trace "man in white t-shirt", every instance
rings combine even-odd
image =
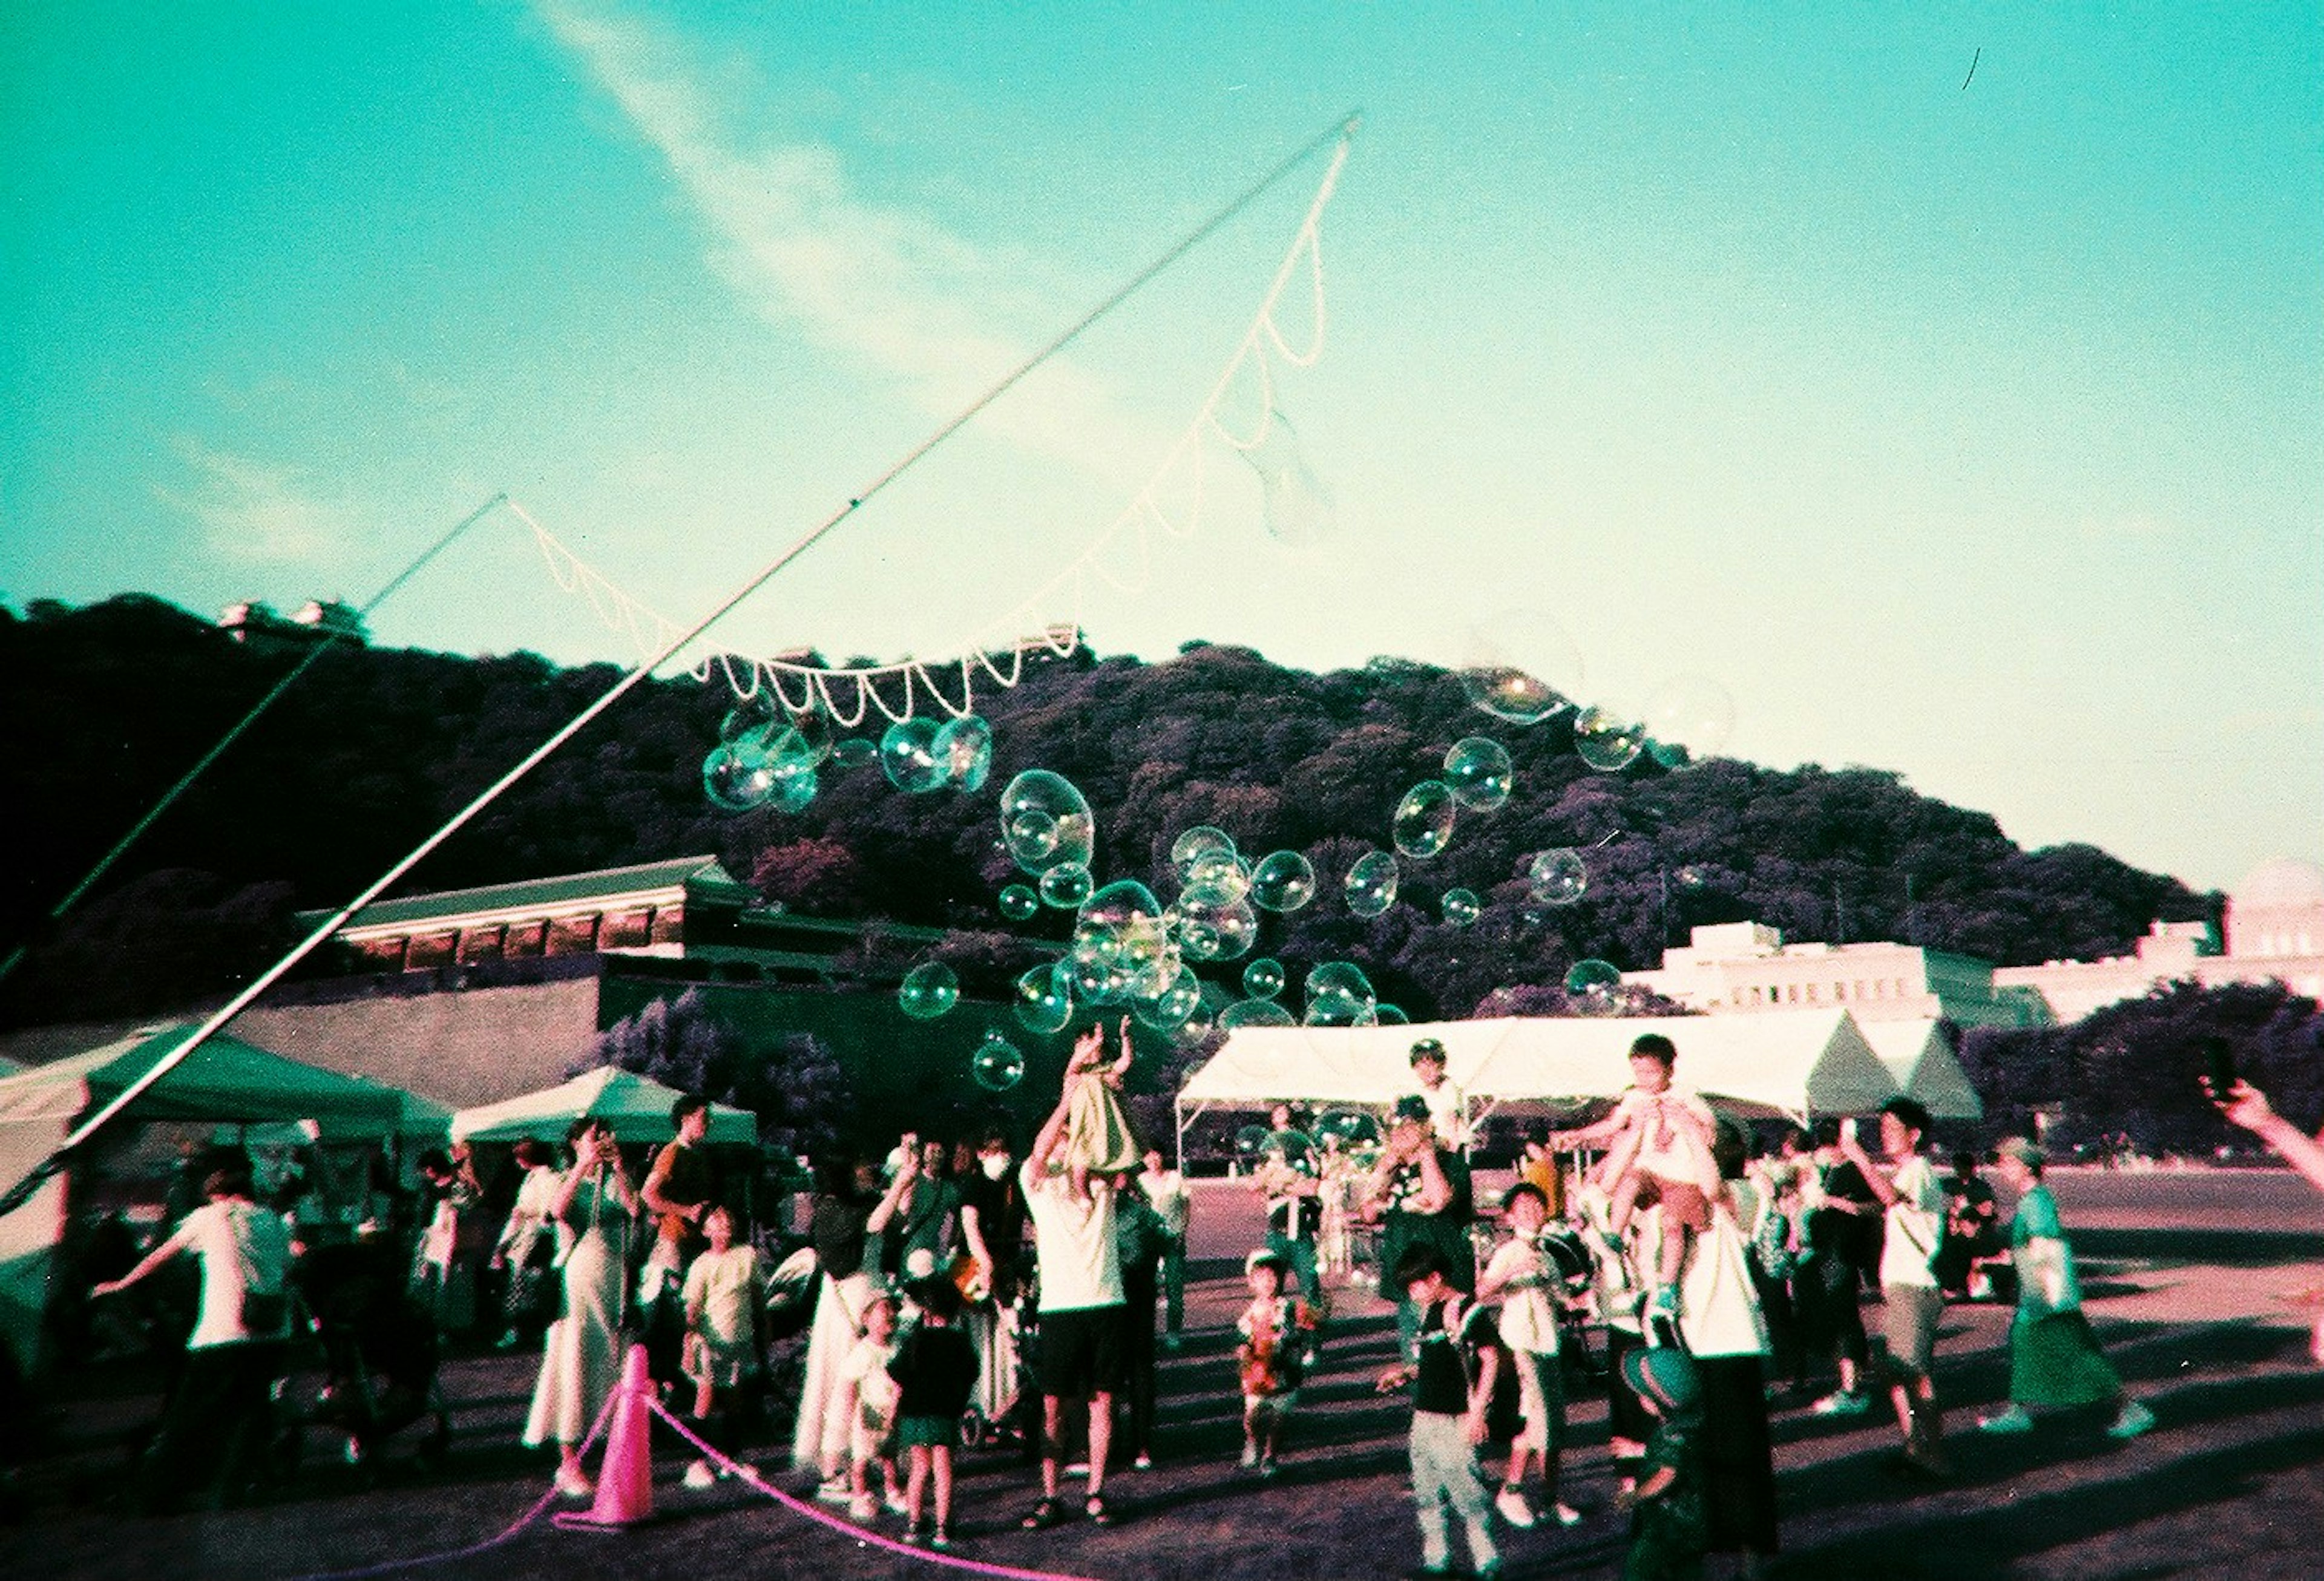
[[[286,1285],[292,1255],[290,1230],[280,1215],[256,1205],[248,1163],[239,1160],[212,1172],[204,1182],[206,1203],[189,1212],[172,1234],[122,1278],[93,1286],[92,1295],[107,1296],[133,1286],[182,1253],[199,1259],[203,1284],[197,1324],[188,1338],[188,1362],[168,1404],[150,1457],[141,1502],[148,1513],[167,1512],[207,1474],[219,1474],[227,1500],[236,1496],[244,1466],[261,1459],[270,1433],[272,1384],[281,1371],[290,1328]]]
[[[1124,1295],[1116,1236],[1115,1181],[1106,1175],[1092,1175],[1086,1199],[1076,1192],[1067,1171],[1066,1132],[1074,1082],[1103,1080],[1094,1055],[1102,1052],[1103,1029],[1093,1026],[1078,1040],[1058,1104],[1032,1144],[1019,1177],[1034,1236],[1039,1327],[1038,1380],[1043,1403],[1042,1497],[1021,1524],[1028,1530],[1046,1529],[1064,1519],[1060,1494],[1064,1409],[1068,1399],[1087,1401],[1089,1484],[1084,1511],[1094,1524],[1111,1524],[1112,1515],[1103,1495],[1113,1392],[1121,1372]]]
[[[1885,1227],[1880,1268],[1891,1395],[1904,1443],[1904,1467],[1927,1476],[1943,1476],[1950,1469],[1941,1448],[1941,1420],[1930,1369],[1943,1299],[1932,1267],[1944,1222],[1945,1199],[1941,1181],[1920,1148],[1932,1118],[1923,1104],[1901,1095],[1884,1105],[1879,1117],[1882,1157],[1876,1161],[1863,1149],[1852,1119],[1842,1126],[1840,1150],[1857,1167],[1884,1207]]]

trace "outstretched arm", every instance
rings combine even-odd
[[[2310,1137],[2274,1110],[2264,1093],[2246,1081],[2237,1080],[2225,1099],[2214,1098],[2227,1119],[2261,1137],[2318,1190],[2324,1190],[2324,1138]]]
[[[1076,1081],[1093,1079],[1087,1069],[1102,1052],[1104,1036],[1102,1025],[1093,1025],[1077,1038],[1060,1093],[1058,1103],[1038,1134],[1028,1156],[1036,1176],[1047,1172],[1065,1135],[1070,1111],[1070,1098]]]

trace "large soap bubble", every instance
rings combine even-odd
[[[1034,769],[1022,772],[1010,781],[1001,798],[1000,819],[1003,841],[1019,869],[1038,876],[1065,861],[1088,865],[1094,856],[1094,819],[1087,801],[1070,781],[1048,770]]]
[[[1373,1025],[1377,1018],[1377,995],[1367,975],[1353,962],[1335,961],[1320,964],[1310,972],[1305,983],[1305,1007],[1301,1021],[1310,1026],[1340,1026]]]
[[[1286,973],[1282,962],[1274,957],[1262,957],[1250,961],[1245,968],[1241,979],[1243,989],[1249,997],[1258,999],[1271,999],[1279,995],[1286,984]]]
[[[835,766],[844,770],[858,769],[871,766],[879,760],[878,745],[865,737],[849,737],[835,741],[831,758]]]
[[[1584,1012],[1594,1014],[1607,1014],[1618,1007],[1622,996],[1622,973],[1618,968],[1605,961],[1592,958],[1575,962],[1565,976],[1564,986],[1567,993]]]
[[[1441,853],[1449,845],[1454,830],[1457,809],[1453,791],[1442,781],[1429,780],[1414,785],[1404,795],[1395,813],[1392,827],[1394,843],[1400,853],[1417,859],[1426,859]]]
[[[1279,411],[1270,410],[1259,441],[1242,451],[1262,483],[1264,522],[1269,535],[1291,548],[1307,547],[1330,534],[1337,513],[1332,492],[1306,458],[1295,427]]]
[[[1022,884],[1012,884],[1002,887],[998,896],[998,909],[1008,921],[1021,923],[1030,920],[1038,914],[1041,904],[1038,896],[1033,889]]]
[[[1513,784],[1513,767],[1508,752],[1499,743],[1488,738],[1472,736],[1461,739],[1448,750],[1443,764],[1443,779],[1461,805],[1480,812],[1494,811],[1508,801]]]
[[[1444,892],[1441,903],[1443,922],[1457,927],[1467,927],[1477,921],[1482,909],[1480,899],[1473,892],[1465,888],[1454,887]]]
[[[1537,853],[1529,865],[1527,875],[1528,889],[1533,897],[1545,905],[1562,906],[1581,900],[1588,887],[1588,869],[1581,851],[1569,848],[1555,848]]]
[[[780,777],[763,749],[754,744],[723,742],[706,756],[702,769],[705,794],[714,805],[725,812],[747,812],[764,804],[776,789]]]
[[[1343,1146],[1351,1149],[1376,1145],[1380,1140],[1380,1128],[1377,1117],[1366,1111],[1351,1109],[1333,1109],[1318,1116],[1311,1129],[1317,1138],[1336,1137]]]
[[[749,741],[761,743],[784,715],[771,693],[761,689],[747,697],[739,697],[723,716],[720,727],[721,742]]]
[[[957,977],[951,967],[941,961],[929,961],[915,967],[904,977],[898,992],[899,1007],[908,1016],[918,1020],[933,1020],[947,1014],[960,998]]]
[[[1216,1019],[1219,1028],[1230,1031],[1244,1027],[1286,1027],[1297,1025],[1289,1011],[1272,999],[1247,999],[1231,1003],[1221,1009]]]
[[[1608,707],[1594,705],[1581,712],[1573,725],[1575,751],[1590,768],[1603,772],[1618,772],[1637,758],[1646,741],[1645,727],[1639,721]]]
[[[1056,909],[1076,910],[1088,900],[1093,891],[1093,880],[1089,869],[1080,862],[1069,861],[1054,866],[1040,875],[1038,893],[1044,903]]]
[[[948,780],[948,763],[936,752],[936,740],[939,727],[932,721],[917,717],[891,723],[881,739],[880,752],[884,775],[895,788],[908,794],[926,794],[943,789]]]
[[[1472,704],[1495,717],[1520,724],[1537,723],[1572,705],[1584,673],[1580,648],[1562,624],[1545,611],[1523,608],[1503,610],[1477,620],[1468,631],[1460,666],[1463,689]]]
[[[1271,1132],[1268,1126],[1255,1123],[1246,1125],[1239,1129],[1235,1135],[1234,1144],[1236,1154],[1247,1163],[1256,1163],[1261,1155]]]
[[[1736,723],[1734,697],[1717,681],[1697,675],[1682,675],[1664,683],[1646,700],[1643,722],[1647,737],[1646,751],[1665,768],[1680,769],[1694,766],[1722,750]]]
[[[947,722],[936,731],[932,743],[933,754],[945,769],[948,782],[962,793],[973,793],[982,788],[990,773],[993,749],[993,734],[990,723],[973,712]]]
[[[1409,1016],[1399,1006],[1382,1000],[1374,1007],[1374,1015],[1377,1025],[1409,1025]]]
[[[1025,1074],[1026,1063],[1024,1053],[997,1030],[989,1030],[971,1057],[971,1073],[977,1085],[985,1090],[997,1093],[1007,1091],[1018,1085]]]
[[[780,771],[769,804],[786,814],[798,813],[811,803],[819,787],[818,775],[812,768],[788,772]]]
[[[1173,925],[1186,954],[1196,960],[1222,961],[1240,958],[1254,946],[1259,930],[1259,916],[1248,899],[1223,888],[1204,886],[1183,894],[1173,912]]]
[[[1058,1033],[1069,1023],[1074,1011],[1074,972],[1069,962],[1060,961],[1038,965],[1021,975],[1017,981],[1013,1010],[1019,1024],[1030,1032],[1044,1035]]]
[[[1173,842],[1170,853],[1171,865],[1182,884],[1196,882],[1196,869],[1206,871],[1217,866],[1221,858],[1231,865],[1238,855],[1234,841],[1223,831],[1209,825],[1195,825],[1181,832]]]
[[[1159,995],[1177,978],[1181,965],[1179,952],[1168,932],[1162,908],[1147,886],[1134,880],[1117,880],[1095,891],[1081,907],[1071,951],[1078,986],[1085,997],[1098,1003],[1117,1003]]]
[[[1132,1007],[1138,1021],[1157,1031],[1171,1032],[1186,1022],[1201,1006],[1201,983],[1190,969],[1182,968],[1175,979],[1159,994],[1137,999]]]
[[[1396,900],[1400,873],[1395,856],[1376,850],[1356,860],[1343,880],[1343,889],[1350,910],[1359,916],[1376,916],[1385,912]]]
[[[1312,901],[1317,886],[1314,867],[1303,853],[1288,850],[1274,852],[1260,860],[1250,874],[1250,900],[1261,909],[1286,914],[1299,910]]]

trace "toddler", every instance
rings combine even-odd
[[[1091,1202],[1090,1178],[1137,1172],[1142,1166],[1142,1149],[1119,1091],[1133,1057],[1129,1018],[1123,1018],[1119,1035],[1120,1053],[1112,1062],[1103,1062],[1103,1028],[1094,1025],[1077,1041],[1066,1069],[1068,1116],[1065,1146],[1066,1172],[1075,1199],[1085,1205]]]
[[[755,1246],[736,1243],[736,1223],[731,1209],[718,1204],[706,1210],[703,1223],[709,1245],[688,1270],[683,1294],[686,1327],[681,1356],[683,1371],[696,1384],[693,1414],[704,1436],[724,1449],[731,1448],[731,1432],[712,1430],[713,1420],[722,1404],[730,1418],[760,1375],[761,1347],[759,1317],[764,1307],[764,1282]],[[709,1487],[715,1479],[707,1460],[696,1459],[685,1473],[687,1487]]]
[[[841,1388],[853,1399],[848,1422],[850,1517],[860,1524],[872,1521],[880,1508],[870,1489],[870,1472],[876,1464],[881,1475],[886,1506],[894,1513],[904,1511],[895,1457],[899,1389],[890,1370],[899,1347],[899,1315],[897,1299],[883,1290],[875,1292],[865,1306],[860,1337],[841,1365]]]
[[[961,1423],[978,1374],[978,1363],[964,1332],[954,1326],[964,1305],[958,1288],[948,1277],[934,1276],[920,1282],[913,1291],[923,1313],[918,1326],[903,1341],[890,1367],[898,1390],[898,1439],[908,1457],[905,1499],[908,1514],[907,1542],[949,1549],[954,1451],[958,1443]],[[933,1531],[926,1521],[930,1481],[934,1484]]]
[[[1236,1353],[1244,1402],[1245,1443],[1240,1464],[1268,1479],[1275,1475],[1282,1426],[1314,1356],[1315,1317],[1308,1303],[1282,1291],[1288,1264],[1278,1252],[1264,1249],[1253,1252],[1246,1261],[1246,1278],[1252,1298],[1237,1322],[1242,1341]]]

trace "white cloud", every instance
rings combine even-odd
[[[303,489],[295,471],[217,451],[191,436],[179,436],[172,446],[194,473],[197,487],[189,493],[156,486],[155,497],[195,519],[207,531],[209,547],[217,554],[238,561],[312,561],[352,538],[354,523],[346,506],[318,499]]]
[[[660,32],[646,24],[587,11],[565,0],[539,0],[538,12],[555,37],[579,59],[668,169],[715,237],[706,262],[752,312],[770,323],[798,329],[818,346],[899,380],[917,406],[932,415],[948,415],[1024,360],[1034,347],[999,329],[970,305],[1009,293],[995,282],[1003,263],[931,216],[868,200],[853,190],[838,152],[817,143],[776,143],[745,151],[722,133],[719,98]],[[1139,454],[1158,461],[1162,446],[1113,412],[1095,382],[1052,364],[1040,385],[991,414],[991,425],[1020,443],[1108,473]]]

